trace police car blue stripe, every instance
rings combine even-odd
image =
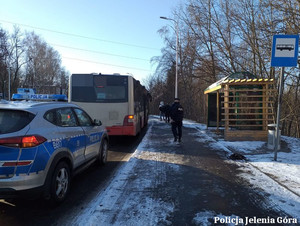
[[[0,150],[1,156],[1,158],[0,163],[1,161],[0,168],[0,176],[7,176],[13,174],[14,174],[15,168],[16,167],[1,167],[4,162],[7,161],[16,161],[18,158],[20,151],[20,149],[19,148],[15,148],[2,146]]]

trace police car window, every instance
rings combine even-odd
[[[90,118],[87,114],[87,113],[80,109],[76,108],[74,110],[77,116],[80,126],[92,126],[93,124],[93,123]]]
[[[9,133],[16,132],[22,129],[30,123],[35,116],[34,114],[25,111],[13,110],[8,110],[0,109],[0,134],[4,134]]]
[[[64,127],[72,127],[77,126],[77,124],[75,116],[71,108],[63,108],[59,109],[56,109],[56,116],[55,114],[56,120],[56,125]]]
[[[56,121],[56,110],[50,110],[52,111],[48,111],[45,115],[44,118],[48,121],[56,125],[57,124]]]

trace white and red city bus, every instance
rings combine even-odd
[[[106,127],[109,135],[121,135],[136,136],[141,130],[141,129],[147,125],[149,110],[150,95],[142,84],[129,75],[121,75],[115,74],[111,75],[97,74],[72,74],[70,78],[69,93],[69,101],[80,106],[91,115],[92,118],[99,119]]]

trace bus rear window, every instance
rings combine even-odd
[[[99,87],[96,89],[97,93],[97,100],[108,100],[106,101],[113,100],[124,100],[126,96],[125,93],[125,87],[119,86],[110,87],[112,86],[105,86],[107,87],[99,88]]]
[[[95,88],[97,101],[104,102],[125,102],[129,99],[127,97],[128,77],[118,76],[95,76],[94,79]]]
[[[119,103],[128,101],[128,76],[100,75],[88,75],[84,76],[80,75],[74,75],[72,79],[72,101],[85,102],[90,102],[113,103]]]
[[[96,102],[104,102],[108,103],[113,102],[127,102],[128,100],[128,77],[118,76],[95,76],[94,79],[94,84],[96,95]]]

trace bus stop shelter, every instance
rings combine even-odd
[[[209,86],[204,92],[206,95],[207,117],[207,127],[216,127],[218,132],[220,127],[224,127],[224,136],[225,140],[233,141],[238,140],[254,140],[267,141],[268,137],[268,124],[275,121],[273,109],[274,95],[274,79],[259,79],[254,75],[248,72],[239,72],[223,78]]]

